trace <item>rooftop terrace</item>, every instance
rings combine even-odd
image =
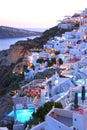
[[[53,108],[52,111],[47,115],[49,116],[57,121],[63,125],[64,125],[68,127],[72,127],[73,125],[73,115],[72,111],[65,110],[61,109]]]
[[[63,124],[69,127],[71,127],[73,124],[73,119],[69,117],[65,117],[61,115],[57,115],[56,120],[57,120]]]

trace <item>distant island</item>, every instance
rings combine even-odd
[[[16,28],[4,26],[0,26],[0,38],[12,38],[25,37],[34,36],[41,35],[41,32],[31,31],[29,30]]]

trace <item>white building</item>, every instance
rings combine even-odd
[[[30,61],[30,63],[34,63],[32,64],[36,63],[36,61],[39,57],[39,53],[33,52],[32,53],[32,54],[27,57],[28,61]]]
[[[58,47],[59,41],[51,40],[50,40],[48,41],[47,42],[43,47],[46,51],[46,49],[50,50],[53,49],[57,50],[58,49],[57,45]]]
[[[39,58],[48,59],[52,58],[51,57],[50,53],[44,52],[40,52],[39,54]]]
[[[80,18],[80,31],[83,32],[83,39],[86,39],[87,41],[87,8],[81,13]]]
[[[73,24],[71,23],[62,23],[58,25],[58,28],[67,29],[71,29],[73,26]]]
[[[87,120],[87,107],[85,108],[83,108],[79,109],[73,113],[73,129],[76,130],[87,130],[87,122],[86,124]]]
[[[41,89],[41,104],[42,106],[45,102],[45,92],[46,90],[45,89]]]
[[[59,93],[62,93],[68,91],[69,89],[74,87],[74,85],[71,81],[70,78],[58,78],[58,80],[56,84],[55,85],[55,81],[54,84],[51,89],[51,95],[53,96]]]
[[[24,72],[25,80],[35,79],[34,78],[35,73],[33,69],[29,69],[29,71],[28,72]]]
[[[46,130],[54,130],[55,127],[55,130],[74,130],[72,129],[73,123],[73,115],[72,111],[65,110],[56,108],[53,108],[46,116],[45,123],[46,121],[46,127],[45,125]]]
[[[46,123],[45,130],[54,130],[55,127],[55,130],[87,130],[87,107],[85,108],[81,108],[74,111],[66,110],[62,109],[54,108],[46,115],[46,121],[45,121]]]
[[[55,108],[53,107],[50,112],[46,115],[45,120],[46,121],[32,128],[31,130],[42,130],[40,129],[47,130],[55,130],[53,129],[58,130],[87,130],[87,106],[81,106],[81,107],[75,110],[70,110],[69,108],[65,109]]]
[[[8,130],[8,128],[6,127],[0,127],[0,130]]]

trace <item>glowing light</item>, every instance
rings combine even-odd
[[[55,85],[59,84],[58,83],[58,80],[55,80]]]
[[[23,74],[23,71],[20,71],[20,74]]]

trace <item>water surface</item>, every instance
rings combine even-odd
[[[32,108],[28,108],[30,109],[22,109],[16,110],[16,115],[15,117],[14,111],[10,112],[8,115],[8,116],[12,116],[16,118],[16,120],[23,123],[31,119],[32,117],[32,113],[33,115],[34,109]]]
[[[23,40],[27,40],[27,38],[34,39],[35,37],[39,37],[37,36],[31,36],[29,37],[24,37],[16,38],[12,38],[0,39],[0,51],[3,50],[9,49],[10,45],[12,45],[16,43],[18,41]]]

